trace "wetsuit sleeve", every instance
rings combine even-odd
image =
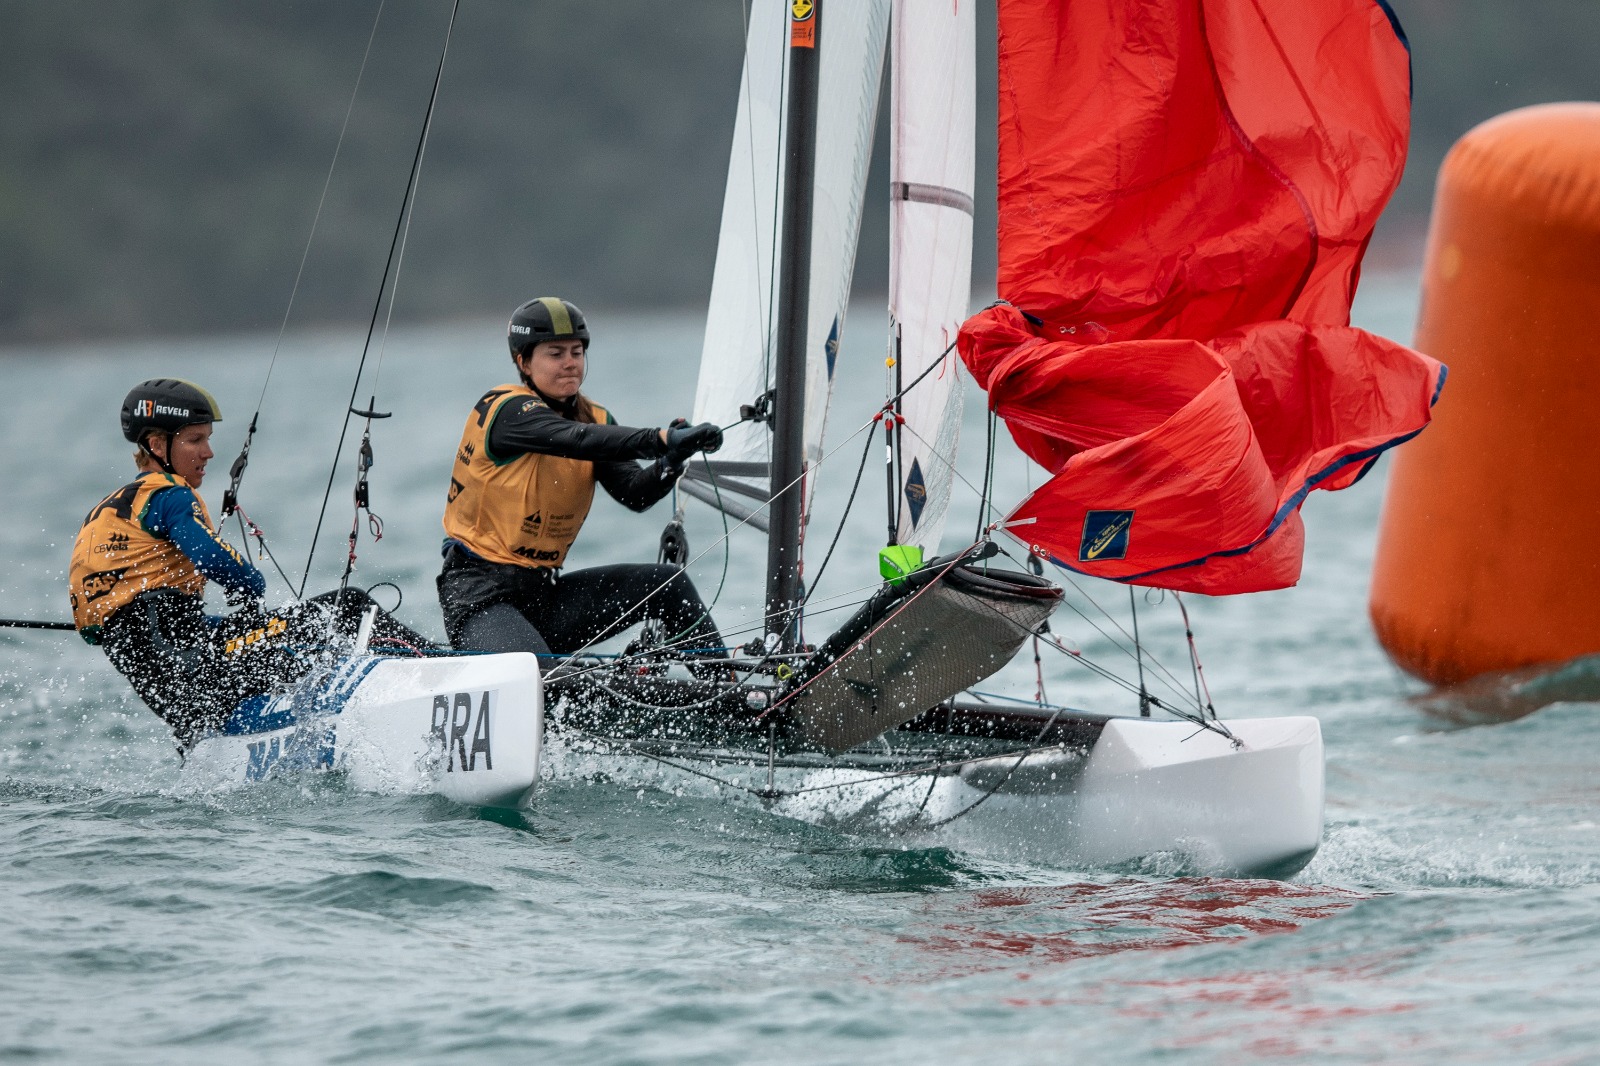
[[[658,430],[582,423],[567,419],[545,404],[530,399],[507,401],[497,412],[487,437],[488,449],[493,460],[503,462],[524,453],[548,454],[600,463],[621,460],[654,459],[666,451]]]
[[[154,493],[149,500],[142,518],[143,527],[153,535],[165,537],[189,558],[206,578],[217,583],[230,592],[242,592],[254,597],[261,597],[265,591],[265,577],[234,549],[225,543],[200,519],[198,502],[190,488],[174,486]]]
[[[642,512],[667,495],[676,483],[676,476],[665,475],[660,462],[644,467],[632,461],[598,462],[594,467],[596,478],[609,495],[630,509]]]

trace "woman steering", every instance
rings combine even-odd
[[[563,573],[562,565],[589,512],[597,483],[622,505],[641,512],[669,494],[688,457],[720,448],[722,432],[712,424],[649,429],[619,426],[608,411],[582,393],[590,335],[582,311],[562,298],[540,297],[517,307],[508,326],[508,343],[519,381],[488,390],[469,413],[455,458],[444,516],[444,565],[437,582],[447,631],[455,648],[489,652],[530,651],[545,657],[570,653],[650,619],[664,626],[667,645],[689,660],[725,657],[721,635],[688,575],[679,566],[619,563]]]

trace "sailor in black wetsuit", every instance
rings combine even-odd
[[[219,537],[198,490],[213,454],[209,444],[213,423],[222,420],[217,403],[205,389],[179,379],[152,379],[135,387],[121,405],[123,436],[137,445],[138,477],[91,509],[75,539],[69,574],[74,623],[86,642],[99,645],[148,706],[169,724],[183,751],[208,730],[218,729],[241,699],[274,690],[307,674],[314,666],[333,632],[352,636],[372,602],[366,593],[352,589],[324,594],[299,605],[264,613],[256,603],[266,589],[262,573]],[[422,649],[428,642],[380,611],[373,639]],[[208,580],[218,582],[243,609],[225,618],[205,615],[202,592]]]
[[[469,414],[455,459],[444,518],[444,566],[437,583],[447,631],[455,648],[483,651],[530,651],[543,656],[570,653],[652,618],[662,623],[667,643],[692,659],[724,656],[721,636],[687,574],[676,565],[620,564],[563,573],[560,568],[589,511],[596,483],[628,508],[642,512],[669,493],[689,456],[721,446],[721,430],[710,423],[659,430],[622,427],[605,409],[581,394],[590,337],[581,310],[564,300],[544,296],[521,305],[511,319],[507,340],[521,381],[488,391]]]

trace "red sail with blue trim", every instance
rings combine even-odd
[[[999,294],[1005,302],[968,319],[959,338],[960,355],[1023,451],[1054,474],[1009,516],[1005,527],[1036,551],[1078,572],[1131,583],[1218,595],[1292,586],[1299,578],[1305,536],[1298,510],[1309,490],[1347,488],[1385,451],[1421,431],[1444,383],[1445,368],[1433,359],[1347,324],[1362,257],[1374,226],[1402,173],[1409,133],[1410,57],[1400,26],[1383,0],[1095,0],[999,0]]]

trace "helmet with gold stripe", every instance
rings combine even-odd
[[[576,339],[582,341],[586,350],[591,339],[583,313],[577,306],[561,298],[547,296],[530,300],[518,307],[512,316],[508,328],[508,344],[514,360],[526,355],[538,344],[545,341]]]

